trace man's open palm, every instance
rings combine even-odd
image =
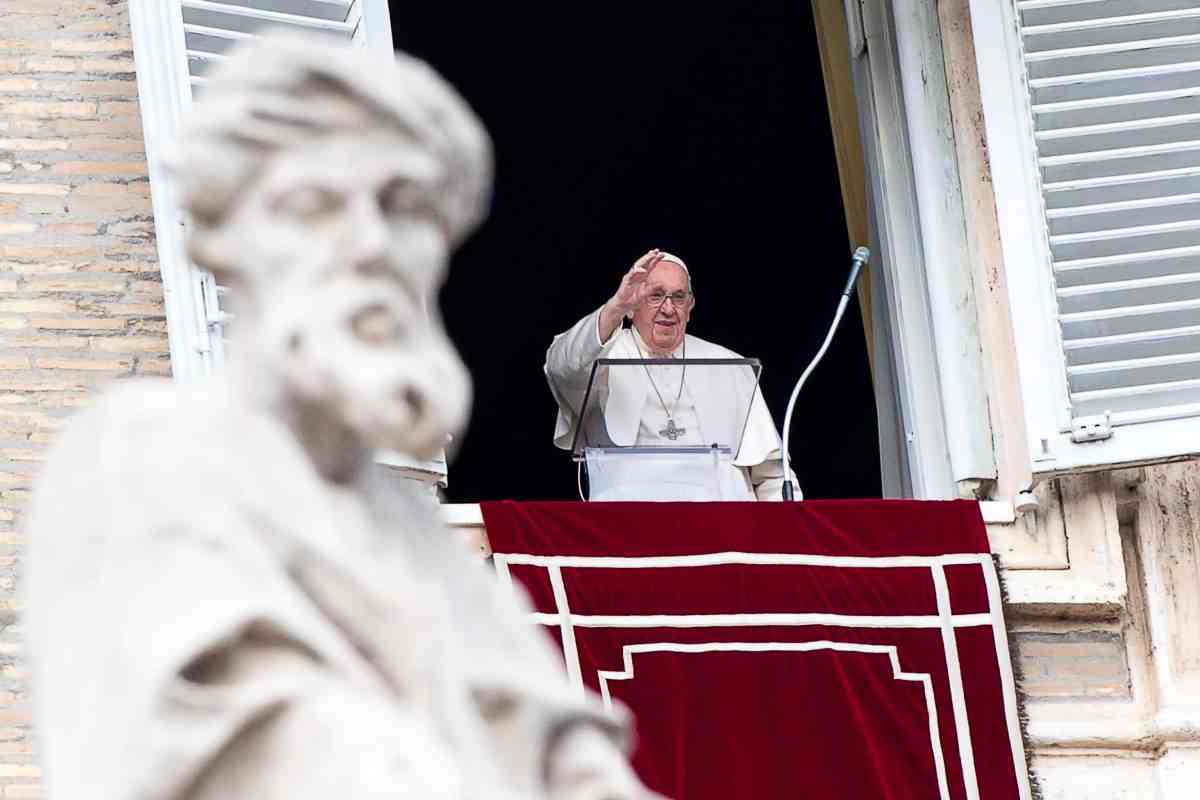
[[[637,260],[631,268],[623,277],[620,285],[612,301],[613,305],[624,314],[630,313],[638,308],[643,301],[646,290],[646,281],[651,270],[657,262],[663,258],[659,249],[652,249]]]

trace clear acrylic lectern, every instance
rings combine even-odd
[[[762,364],[756,359],[601,359],[593,363],[571,449],[576,460],[586,463],[589,489],[588,500],[685,501],[754,500],[752,487],[735,463],[759,385]]]

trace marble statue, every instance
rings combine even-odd
[[[202,383],[132,382],[110,391],[66,430],[42,474],[30,518],[30,561],[25,584],[36,727],[50,797],[162,800],[347,798],[621,800],[651,797],[627,765],[628,723],[568,684],[549,641],[527,623],[521,607],[437,522],[432,501],[417,489],[407,492],[373,466],[370,453],[383,447],[426,458],[463,427],[469,407],[470,378],[439,323],[434,301],[451,252],[485,217],[490,191],[491,148],[484,129],[458,95],[425,64],[406,57],[376,64],[360,49],[337,49],[306,39],[268,37],[234,53],[213,76],[169,160],[189,223],[190,257],[234,289],[237,317],[228,374]]]

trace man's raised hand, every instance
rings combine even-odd
[[[646,282],[649,273],[654,266],[663,257],[658,249],[652,249],[638,259],[624,276],[610,303],[623,316],[631,313],[640,306],[644,297]]]
[[[604,305],[601,309],[598,322],[598,335],[601,342],[607,342],[620,326],[622,319],[637,309],[643,301],[646,289],[646,280],[649,273],[656,263],[662,259],[661,251],[653,249],[638,259],[623,277],[617,291]]]

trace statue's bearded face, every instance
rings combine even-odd
[[[257,337],[254,347],[284,385],[285,393],[303,409],[335,418],[371,447],[394,449],[422,457],[431,455],[465,424],[470,398],[469,375],[441,326],[433,300],[444,278],[449,249],[445,233],[429,202],[441,168],[435,160],[400,136],[360,131],[328,136],[275,154],[222,221],[218,246],[244,264],[243,274],[254,275],[246,334]]]

